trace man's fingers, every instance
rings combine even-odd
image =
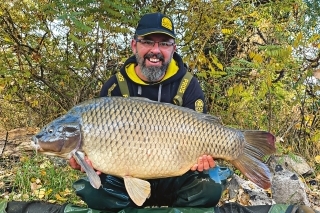
[[[200,172],[202,172],[204,168],[203,159],[203,157],[199,157],[198,160],[198,165],[197,170]]]
[[[205,170],[209,170],[211,168],[215,167],[216,165],[214,160],[211,155],[204,155],[200,157],[199,157],[197,162],[198,163],[194,165],[189,169],[192,171],[196,171],[196,170],[200,172],[201,172]]]
[[[80,170],[81,167],[80,166],[76,161],[75,158],[71,157],[69,160],[69,165],[74,169]]]
[[[196,171],[198,167],[198,164],[193,165],[190,169],[192,171]]]
[[[207,155],[203,155],[202,159],[203,157],[203,168],[204,170],[208,170],[210,167],[209,168],[209,164],[208,160]]]
[[[216,166],[215,162],[211,155],[208,155],[207,158],[209,165],[210,168],[212,168]]]

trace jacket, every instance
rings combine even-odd
[[[134,68],[137,64],[135,56],[132,56],[126,60],[124,64],[120,70],[120,76],[124,78],[128,84],[129,96],[138,97],[144,97],[156,101],[170,103],[175,104],[174,99],[177,94],[178,89],[181,82],[183,78],[187,71],[187,69],[180,56],[175,52],[171,61],[169,64],[166,74],[160,82],[152,83],[145,82],[140,79],[136,74]],[[199,83],[197,79],[194,76],[190,81],[188,87],[181,87],[186,90],[183,93],[182,102],[181,106],[189,108],[197,111],[206,113],[206,108],[204,104],[204,95]],[[109,79],[103,86],[100,93],[100,97],[107,96],[124,96],[121,92],[119,84],[116,75],[112,75]]]

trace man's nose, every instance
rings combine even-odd
[[[153,53],[159,53],[160,51],[160,47],[158,42],[155,42],[153,46],[150,51]]]

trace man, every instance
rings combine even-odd
[[[134,55],[125,62],[119,73],[113,76],[103,85],[100,96],[122,96],[126,97],[131,96],[142,97],[161,102],[174,103],[202,112],[206,112],[204,104],[204,95],[200,86],[196,78],[187,79],[189,83],[187,87],[179,88],[180,83],[183,82],[187,69],[183,62],[181,57],[176,53],[175,35],[173,23],[170,18],[160,13],[151,13],[143,16],[137,26],[134,37],[131,42],[132,51]],[[191,168],[191,171],[180,177],[150,180],[151,186],[151,197],[145,202],[144,206],[181,206],[204,207],[215,206],[218,202],[221,196],[222,190],[222,186],[211,179],[208,174],[204,174],[203,171],[216,166],[211,156],[203,156],[199,156],[198,163]],[[87,189],[78,190],[77,193],[91,208],[118,211],[126,207],[137,207],[131,200],[126,192],[122,179],[102,174],[101,177],[103,185],[103,189],[96,190],[91,189],[91,185],[82,180],[75,183],[75,185],[81,184],[85,184]],[[92,197],[92,191],[97,192],[97,197],[103,197],[103,200],[95,201]],[[72,157],[69,164],[74,168],[79,169],[79,166]],[[176,97],[179,89],[185,89],[182,97]],[[121,85],[124,81],[126,82],[123,86]],[[112,189],[112,193],[108,192]],[[90,194],[86,192],[90,190]]]

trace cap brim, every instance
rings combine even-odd
[[[165,34],[173,38],[175,38],[175,35],[170,32],[168,32],[168,31],[155,28],[155,29],[140,30],[136,31],[136,34],[140,36],[144,36],[157,33],[164,34]]]

